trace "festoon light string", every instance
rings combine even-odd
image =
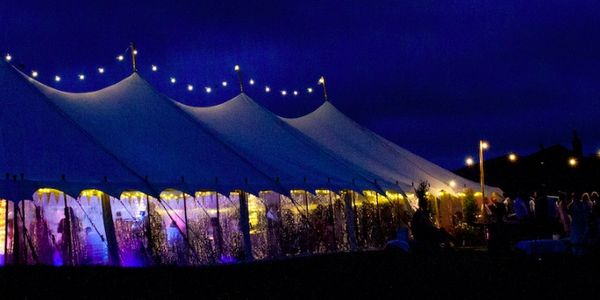
[[[272,85],[266,84],[261,88],[259,87],[257,82],[253,77],[249,77],[246,82],[243,77],[242,69],[239,65],[235,65],[233,69],[237,74],[240,92],[244,92],[246,84],[251,87],[258,88],[267,94],[277,92],[281,97],[307,95],[313,95],[314,89],[310,84],[305,88],[288,89],[284,88],[275,89]],[[131,57],[133,71],[138,72],[145,69],[149,70],[154,73],[161,71],[158,65],[152,64],[143,68],[139,68],[136,61],[137,54],[139,56],[139,50],[132,44],[119,54],[115,56],[115,62],[120,63],[127,61],[128,53]],[[84,81],[92,74],[87,74],[82,72],[67,77],[66,75],[60,73],[49,75],[51,77],[44,77],[51,79],[54,85],[66,80]],[[215,92],[217,88],[224,89],[229,88],[230,84],[226,79],[218,83],[205,86],[201,89],[204,93],[209,94]],[[43,77],[39,69],[31,69],[29,70],[21,70],[37,80]],[[103,65],[97,65],[94,74],[101,76],[109,71],[107,63]],[[173,86],[181,86],[181,84],[175,75],[169,75],[164,79]],[[195,85],[192,81],[183,83],[183,87],[189,92],[193,92],[197,90]],[[327,94],[325,86],[325,78],[321,76],[316,84],[323,86],[324,100],[327,101]],[[13,64],[14,58],[12,54],[6,53],[4,58],[8,63]]]

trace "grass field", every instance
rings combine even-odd
[[[364,299],[392,298],[397,299],[490,299],[518,299],[534,297],[548,299],[564,299],[589,294],[595,296],[600,288],[600,261],[593,257],[580,258],[568,257],[526,257],[514,254],[493,256],[485,252],[462,250],[430,256],[405,254],[379,251],[325,255],[230,265],[193,268],[178,268],[168,267],[133,269],[94,267],[69,268],[29,267],[8,267],[0,269],[1,286],[0,299],[41,298],[63,298],[70,295],[79,298],[101,298],[118,299],[122,298],[199,299],[327,299],[331,298]]]

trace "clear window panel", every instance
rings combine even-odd
[[[253,257],[256,259],[264,259],[268,257],[268,252],[267,235],[268,237],[266,206],[263,198],[248,194],[248,206],[250,230],[251,241]]]
[[[232,192],[228,197],[219,198],[220,207],[219,208],[221,218],[219,219],[223,233],[223,252],[221,260],[224,263],[240,261],[244,260],[243,236],[240,227],[239,193]]]
[[[186,238],[187,234],[184,211],[184,201],[182,193],[177,191],[169,191],[161,193],[161,202],[156,201],[156,210],[161,217],[163,226],[166,239],[166,256],[163,263],[171,265],[188,265],[191,256],[190,251],[187,246]]]
[[[121,265],[127,267],[138,267],[152,264],[151,254],[147,246],[147,240],[146,236],[147,228],[145,224],[147,213],[147,208],[146,195],[140,192],[125,192],[118,198],[111,197],[110,199],[113,219],[119,252]]]

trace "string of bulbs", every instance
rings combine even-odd
[[[309,95],[313,94],[314,88],[310,86],[304,89],[294,89],[290,90],[286,89],[280,89],[279,94],[283,97],[290,95],[297,96],[301,95],[301,91]],[[125,53],[132,50],[132,62],[134,71],[137,71],[135,59],[139,52],[131,44],[123,53],[116,56],[116,61],[121,62],[125,61]],[[235,65],[233,70],[237,73],[241,92],[244,92],[244,82],[251,86],[257,85],[257,82],[251,77],[247,82],[242,79],[241,69],[239,65]],[[226,88],[230,85],[228,81],[224,80],[219,84],[212,86],[207,86],[203,87],[204,92],[207,94],[214,92],[214,87]],[[189,92],[195,91],[195,86],[191,83],[185,83],[185,89]],[[178,83],[176,76],[168,76],[168,81],[172,86]],[[38,79],[40,75],[39,71],[34,69],[29,73],[32,78]],[[264,93],[271,93],[275,91],[270,85],[265,85],[263,89]],[[107,70],[104,66],[99,66],[96,70],[99,75],[105,74]],[[76,77],[78,81],[85,81],[87,77],[85,73],[79,73]],[[63,77],[57,73],[52,79],[56,83],[63,81]],[[149,69],[153,72],[159,72],[159,68],[156,64],[151,64]],[[4,58],[10,64],[14,57],[9,53],[7,53]],[[323,76],[322,76],[317,83],[325,88],[325,81]],[[325,100],[327,100],[326,92],[324,89]]]

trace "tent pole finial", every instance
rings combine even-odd
[[[133,42],[130,43],[130,48],[132,60],[132,67],[133,73],[136,73],[137,71],[136,62],[136,58],[137,52],[135,46]]]
[[[328,102],[328,97],[327,93],[325,80],[324,76],[321,76],[318,82],[319,85],[322,85],[323,89],[323,93],[325,102]]]
[[[237,74],[240,88],[240,93],[242,93],[244,92],[243,83],[242,75],[240,66],[239,65],[235,65],[234,69]]]

